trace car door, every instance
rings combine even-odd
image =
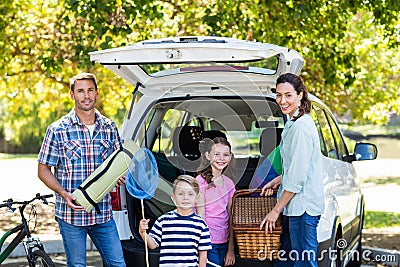
[[[324,107],[314,103],[313,106],[312,116],[317,126],[320,138],[321,152],[324,157],[323,161],[325,174],[324,173],[325,207],[325,213],[322,220],[327,219],[327,224],[322,223],[319,228],[324,237],[331,232],[332,228],[328,224],[333,222],[334,216],[338,215],[341,219],[343,228],[343,237],[349,242],[351,239],[351,230],[352,222],[356,215],[359,192],[358,188],[354,181],[355,173],[353,166],[351,164],[344,161],[348,154],[347,149],[335,122],[328,110]]]

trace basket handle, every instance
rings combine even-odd
[[[232,202],[231,213],[233,217],[234,211],[234,207],[235,199],[238,197],[246,196],[255,193],[261,193],[262,189],[258,188],[256,189],[242,189],[236,190],[232,198]],[[277,192],[277,190],[274,190],[274,196]],[[272,197],[270,196],[260,196],[263,197]]]
[[[261,193],[262,189],[238,189],[240,190],[236,190],[234,196],[235,197],[245,196],[250,194],[253,193]]]
[[[240,196],[244,196],[255,193],[261,193],[262,189],[256,188],[258,189],[240,189],[235,191],[233,198],[240,197]],[[278,193],[277,192],[277,190],[274,190],[274,194]],[[270,196],[264,196],[267,197],[272,197]]]

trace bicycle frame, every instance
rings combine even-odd
[[[2,264],[12,252],[17,247],[19,243],[23,243],[26,255],[29,262],[31,263],[36,261],[33,252],[36,249],[44,250],[43,246],[39,239],[32,237],[29,228],[28,223],[24,215],[24,210],[28,203],[25,203],[18,207],[21,218],[21,223],[12,229],[8,230],[0,239],[0,249],[1,249],[3,245],[7,239],[9,237],[13,234],[18,233],[3,251],[0,250],[0,259],[0,264]]]
[[[0,254],[0,264],[4,262],[4,261],[24,238],[27,234],[27,233],[22,222],[21,224],[10,230],[6,232],[0,240],[0,247],[2,247],[6,239],[11,235],[15,233],[19,232],[17,235],[11,242]]]

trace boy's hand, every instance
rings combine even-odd
[[[143,219],[140,221],[139,228],[139,233],[142,234],[146,233],[146,231],[149,227],[148,224],[150,220],[151,219]]]

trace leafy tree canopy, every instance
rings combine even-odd
[[[351,115],[355,122],[381,124],[387,123],[389,111],[399,113],[400,55],[398,51],[400,40],[400,8],[396,0],[357,0],[351,1],[329,0],[288,0],[284,1],[260,0],[253,1],[219,0],[205,0],[197,1],[183,0],[161,1],[135,0],[66,0],[56,1],[34,0],[30,1],[16,0],[3,0],[0,4],[0,49],[3,59],[0,63],[0,129],[4,130],[7,137],[18,143],[31,142],[38,148],[47,125],[69,111],[73,104],[68,95],[69,78],[82,70],[97,73],[101,98],[98,107],[104,114],[121,123],[130,101],[132,87],[101,66],[91,64],[87,52],[127,45],[151,38],[192,35],[215,35],[267,42],[289,47],[300,52],[306,60],[302,75],[311,91],[328,104],[337,115]]]

